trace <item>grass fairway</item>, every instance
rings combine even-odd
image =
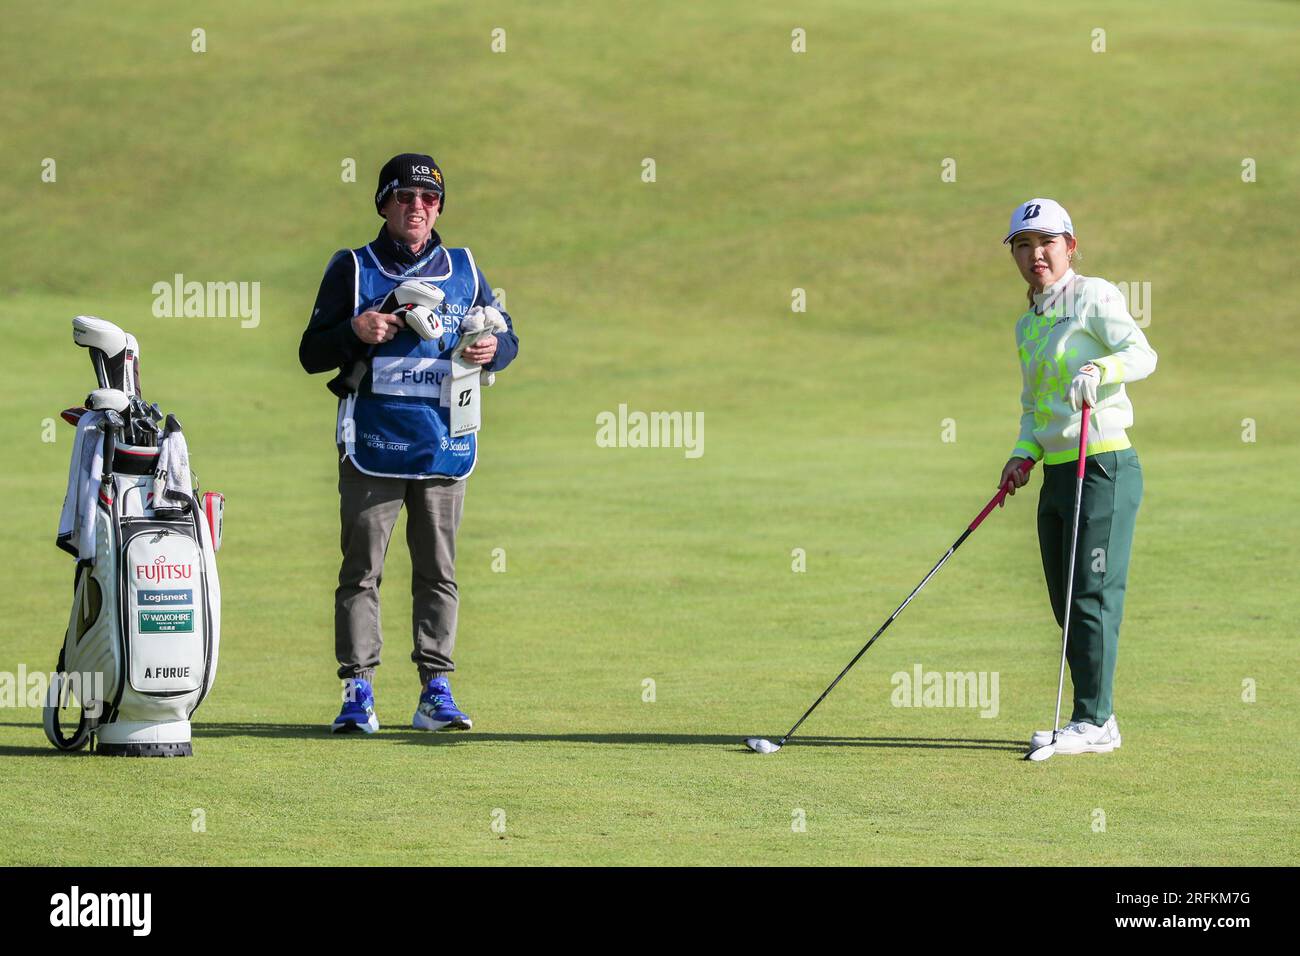
[[[310,12],[265,3],[60,5],[10,11],[3,36],[0,310],[7,338],[0,547],[6,561],[0,671],[52,668],[67,616],[72,561],[52,545],[73,430],[47,422],[93,387],[89,363],[69,339],[70,316],[96,313],[133,331],[141,342],[145,395],[183,419],[202,485],[227,494],[221,670],[195,725],[194,760],[144,761],[57,755],[44,740],[37,708],[0,707],[0,864],[1295,864],[1295,711],[1300,409],[1294,333],[1299,161],[1294,74],[1300,6],[1277,2],[1053,5],[900,2],[807,4],[796,14],[752,3],[468,6],[314,4]],[[518,324],[521,358],[485,396],[485,428],[458,546],[462,600],[455,691],[477,729],[454,737],[407,730],[418,692],[409,643],[409,563],[398,525],[383,591],[388,646],[377,684],[381,733],[335,740],[324,730],[337,708],[331,605],[339,558],[332,398],[297,365],[297,345],[329,254],[374,236],[373,182],[383,160],[405,149],[430,149],[449,181],[443,239],[471,247]],[[1041,580],[1031,490],[994,514],[779,755],[758,758],[739,739],[784,732],[991,496],[1016,432],[1020,381],[1011,332],[1025,293],[1000,239],[1012,206],[1033,194],[1060,198],[1078,225],[1083,273],[1149,285],[1156,375],[1131,389],[1144,482],[1115,698],[1125,746],[1114,754],[1022,763],[1023,741],[1050,721],[1060,643]],[[703,412],[705,450],[597,448],[596,415],[619,408]],[[186,280],[260,282],[260,320],[153,317],[153,283]],[[892,674],[924,671],[997,673],[998,708],[892,706]],[[402,24],[420,54],[386,63],[383,23]],[[807,313],[792,313],[792,289],[806,290]],[[57,161],[57,182],[40,181],[43,159]],[[793,29],[806,30],[807,53],[791,52]]]

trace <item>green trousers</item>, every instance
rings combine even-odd
[[[1132,448],[1088,457],[1084,477],[1067,658],[1074,692],[1072,719],[1102,725],[1113,713],[1113,684],[1135,521],[1143,491],[1142,471],[1136,452]],[[1059,627],[1064,623],[1077,469],[1077,461],[1045,466],[1037,518],[1040,550],[1052,608]]]

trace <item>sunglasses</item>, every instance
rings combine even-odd
[[[424,207],[432,207],[441,199],[440,194],[434,192],[399,189],[394,192],[394,196],[397,202],[402,205],[410,205],[418,197]]]

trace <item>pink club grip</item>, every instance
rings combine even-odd
[[[1002,506],[1010,488],[1010,482],[1003,485],[968,528],[968,532],[973,532],[994,508]],[[1026,475],[1031,471],[1035,463],[1032,459],[1024,459],[1019,466],[1021,472]]]

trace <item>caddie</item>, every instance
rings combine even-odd
[[[412,723],[417,730],[471,729],[471,719],[457,707],[449,684],[457,629],[458,589],[455,577],[456,536],[462,515],[466,481],[477,462],[477,434],[451,435],[449,395],[452,356],[467,315],[504,332],[490,332],[459,354],[461,361],[490,372],[503,370],[517,356],[518,342],[510,316],[496,308],[492,288],[468,248],[446,248],[433,225],[446,207],[443,173],[430,155],[405,152],[390,159],[380,171],[374,206],[385,222],[375,239],[362,247],[337,251],[327,266],[298,355],[307,373],[339,372],[327,385],[339,399],[337,429],[342,559],[335,599],[335,647],[339,677],[344,681],[343,706],[331,729],[372,733],[378,729],[373,684],[382,649],[379,590],[387,546],[402,506],[407,508],[407,542],[412,562],[413,662],[417,665],[421,690]],[[395,289],[413,279],[426,284],[442,305],[434,312],[426,311],[421,335],[390,307]]]

